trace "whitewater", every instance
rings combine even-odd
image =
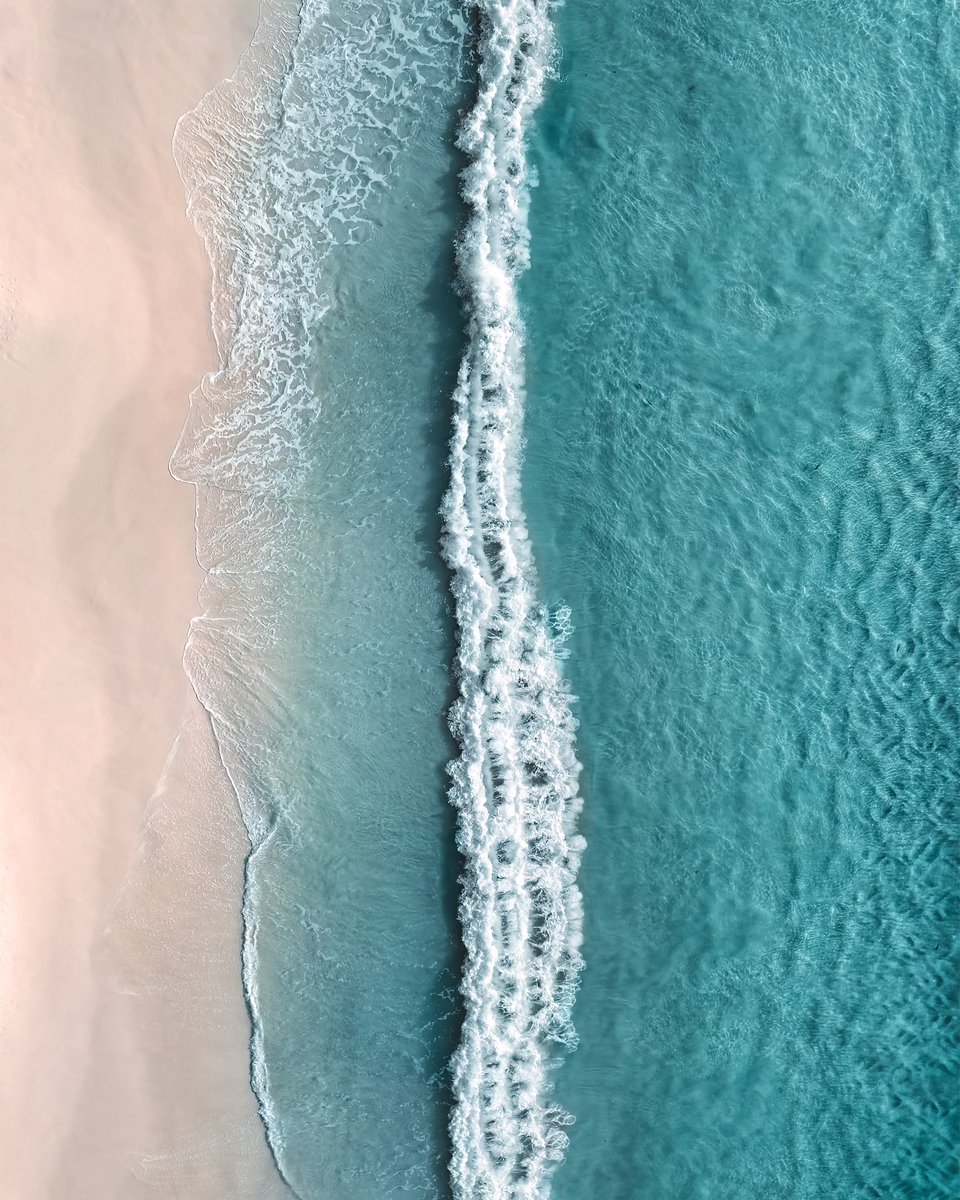
[[[207,575],[185,656],[188,675],[207,710],[250,837],[243,903],[242,975],[251,1022],[251,1084],[278,1169],[296,1195],[307,1197],[336,1180],[383,1194],[395,1187],[464,1200],[542,1200],[566,1147],[569,1116],[551,1100],[553,1067],[575,1041],[571,1013],[581,965],[576,724],[560,666],[569,614],[540,604],[520,493],[523,408],[523,332],[515,283],[528,263],[526,134],[555,57],[548,5],[537,0],[460,5],[273,0],[239,72],[181,120],[174,144],[192,218],[207,246],[214,272],[212,314],[220,362],[195,393],[171,469],[197,489],[197,548]],[[454,931],[421,881],[455,871],[453,817],[430,867],[416,858],[444,828],[434,809],[436,726],[453,654],[458,694],[448,714],[459,756],[443,748],[463,865],[459,910],[463,962],[458,1005],[442,974],[458,971]],[[386,686],[381,654],[393,638],[394,690],[416,684],[403,666],[414,630],[424,647],[413,660],[437,667],[426,692],[394,693],[395,712],[425,713],[415,729],[394,716],[398,752],[410,754],[409,814],[395,808],[373,756]],[[426,450],[418,414],[435,408],[444,424],[448,471],[428,566],[417,566],[414,485]],[[453,323],[449,385],[419,377],[416,356],[400,375],[397,355],[431,336],[423,318]],[[441,937],[447,957],[411,1073],[407,1045],[419,990],[437,978],[429,954],[413,977],[410,956]],[[425,570],[452,589],[455,621],[446,653],[427,627]],[[450,117],[458,108],[461,206],[454,224],[425,180],[457,166]],[[415,303],[438,234],[450,253],[436,318]],[[405,862],[395,843],[359,841],[392,819],[398,835],[423,827]],[[386,900],[378,858],[405,866]],[[369,1025],[355,1032],[357,1001],[371,989]],[[412,916],[392,930],[387,917],[406,903]],[[389,392],[392,371],[407,389],[398,400]],[[430,1130],[429,1104],[450,1130]],[[450,1028],[447,1044],[429,1030]],[[366,784],[355,764],[370,762]]]
[[[529,262],[525,133],[552,61],[553,45],[547,4],[532,0],[479,5],[479,77],[476,101],[460,130],[459,144],[471,161],[463,175],[463,192],[471,214],[460,241],[457,261],[468,314],[467,344],[456,387],[449,488],[443,504],[443,554],[451,569],[459,633],[457,664],[460,692],[449,721],[463,752],[451,767],[451,799],[459,811],[458,844],[466,862],[460,913],[467,956],[461,988],[466,1010],[461,1042],[454,1058],[451,1180],[458,1200],[533,1200],[546,1195],[550,1170],[563,1158],[570,1116],[552,1102],[550,1072],[559,1050],[576,1042],[570,1018],[581,962],[581,898],[575,880],[584,841],[575,830],[579,804],[571,699],[560,670],[557,629],[536,597],[532,557],[521,503],[519,471],[523,409],[523,332],[515,282]]]

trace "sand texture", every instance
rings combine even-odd
[[[264,1142],[248,1080],[248,1024],[241,991],[239,899],[246,840],[208,728],[181,667],[182,650],[201,578],[194,551],[194,494],[166,469],[194,385],[217,362],[209,326],[209,265],[188,219],[170,143],[177,118],[234,68],[257,23],[251,0],[63,0],[5,0],[0,11],[0,122],[5,168],[0,174],[0,501],[2,687],[0,693],[0,1154],[3,1200],[129,1200],[140,1195],[268,1200],[281,1192]]]

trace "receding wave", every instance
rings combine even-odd
[[[325,319],[338,306],[338,281],[349,268],[350,248],[365,239],[377,218],[376,206],[431,107],[446,101],[462,47],[463,23],[451,4],[364,0],[264,0],[257,37],[232,78],[216,88],[178,123],[174,145],[190,216],[204,241],[213,267],[212,320],[220,362],[191,396],[188,419],[170,465],[174,474],[197,489],[197,555],[206,577],[185,653],[186,670],[210,720],[250,838],[243,903],[242,977],[251,1021],[251,1078],[270,1147],[285,1178],[285,1117],[272,1105],[260,990],[259,926],[261,865],[280,838],[297,841],[296,798],[283,768],[284,747],[296,722],[285,697],[282,659],[289,654],[289,599],[303,582],[302,541],[320,431],[324,365],[317,349]]]
[[[450,714],[462,755],[450,765],[452,799],[459,812],[458,843],[466,862],[460,913],[467,956],[461,988],[466,1008],[462,1039],[453,1061],[452,1184],[458,1200],[532,1200],[546,1195],[550,1171],[564,1154],[570,1117],[551,1102],[550,1072],[559,1051],[575,1044],[571,1014],[581,961],[581,901],[575,878],[584,842],[575,829],[579,806],[571,699],[561,674],[554,628],[535,595],[533,566],[519,493],[523,379],[523,334],[515,282],[528,261],[526,125],[538,102],[554,51],[547,4],[539,0],[520,0],[504,5],[480,2],[477,98],[460,129],[459,144],[471,160],[462,180],[470,215],[458,249],[458,265],[468,313],[468,340],[456,387],[449,488],[443,504],[443,554],[452,570],[459,635],[457,665],[461,692]]]

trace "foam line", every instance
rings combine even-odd
[[[566,1148],[569,1116],[550,1102],[550,1072],[561,1049],[575,1044],[571,1014],[581,962],[581,898],[575,880],[584,841],[576,831],[579,765],[574,754],[575,721],[546,612],[536,599],[534,572],[520,497],[519,464],[523,410],[523,334],[515,281],[528,263],[526,128],[541,95],[554,50],[547,4],[540,0],[479,0],[478,95],[460,130],[459,143],[471,161],[463,176],[463,194],[471,212],[458,248],[458,266],[468,312],[468,337],[454,398],[449,487],[443,503],[443,555],[451,568],[459,636],[457,660],[460,694],[451,712],[451,726],[462,752],[450,767],[452,801],[459,811],[458,844],[466,862],[460,910],[467,959],[461,989],[466,1010],[461,1042],[454,1056],[451,1178],[456,1200],[540,1200],[547,1195],[549,1175]]]

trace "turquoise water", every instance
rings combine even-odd
[[[531,212],[533,266],[524,283],[530,369],[524,497],[547,600],[571,605],[575,626],[568,671],[577,696],[588,849],[582,866],[586,964],[575,1016],[582,1044],[557,1078],[558,1099],[578,1117],[553,1195],[567,1198],[942,1197],[957,1195],[957,838],[960,525],[960,314],[957,303],[960,191],[957,135],[960,16],[939,4],[601,4],[579,0],[556,13],[563,61],[537,125],[533,157],[541,178]]]
[[[960,313],[955,296],[960,243],[960,16],[936,4],[542,3],[340,2],[330,12],[313,2],[267,15],[263,63],[209,98],[180,130],[178,152],[194,214],[217,268],[215,318],[224,363],[198,393],[173,469],[197,485],[199,554],[210,574],[187,656],[191,677],[211,716],[250,833],[243,970],[252,1020],[251,1079],[278,1168],[299,1198],[451,1196],[458,1200],[941,1198],[957,1194],[957,812],[960,650]]]
[[[303,6],[298,24],[268,23],[265,41],[279,47],[276,75],[243,76],[207,101],[179,136],[179,153],[198,220],[218,269],[224,368],[203,383],[173,466],[198,486],[198,544],[208,575],[204,618],[195,623],[187,658],[192,680],[210,712],[253,844],[246,877],[244,977],[253,1026],[251,1079],[278,1168],[296,1196],[380,1200],[389,1195],[447,1196],[449,1064],[458,1036],[460,959],[454,814],[446,799],[445,766],[456,750],[446,725],[454,641],[447,577],[438,550],[446,449],[462,322],[450,291],[459,205],[451,131],[462,96],[463,35],[450,9],[355,4]]]

